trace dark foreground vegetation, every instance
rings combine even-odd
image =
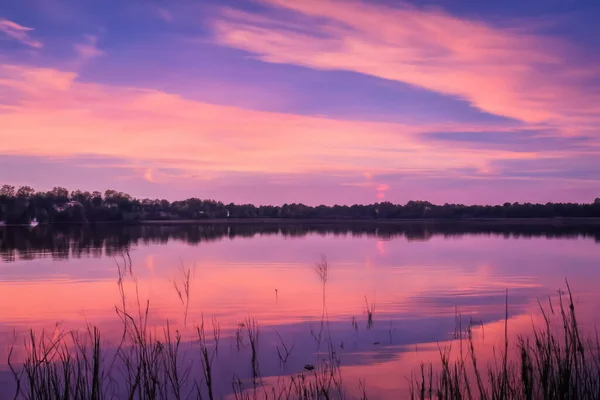
[[[590,204],[558,203],[534,204],[507,203],[494,206],[450,204],[435,205],[426,201],[410,201],[404,205],[383,202],[367,205],[308,206],[303,204],[286,204],[279,206],[224,203],[212,200],[204,200],[196,198],[172,202],[162,199],[136,199],[128,194],[108,189],[103,194],[99,192],[76,191],[70,192],[64,188],[58,187],[46,192],[36,192],[33,188],[26,186],[18,188],[5,184],[0,190],[0,221],[7,224],[29,224],[34,218],[41,223],[131,222],[149,220],[193,220],[230,218],[235,219],[244,218],[267,219],[275,218],[290,219],[444,219],[491,218],[600,218],[600,197]]]
[[[251,318],[241,321],[229,339],[237,349],[238,364],[247,366],[243,375],[234,374],[221,383],[216,372],[220,354],[225,346],[218,320],[204,321],[193,327],[193,339],[185,338],[180,331],[170,327],[168,323],[161,331],[149,326],[149,303],[140,301],[136,288],[134,297],[138,305],[131,308],[123,284],[125,279],[136,280],[127,258],[120,267],[118,285],[122,300],[115,310],[122,323],[121,341],[107,345],[100,331],[91,325],[85,332],[68,332],[60,330],[37,336],[32,330],[25,341],[25,361],[18,363],[14,362],[15,346],[11,348],[8,361],[14,380],[14,393],[5,398],[40,399],[210,399],[219,398],[256,399],[369,399],[369,383],[361,380],[357,382],[344,380],[342,356],[329,331],[325,303],[328,268],[325,258],[315,269],[321,281],[323,290],[323,316],[319,333],[310,331],[317,345],[318,362],[279,377],[262,377],[260,365],[264,356],[258,351],[264,344],[258,322]],[[594,399],[600,398],[600,342],[597,335],[588,339],[578,324],[569,285],[567,293],[559,292],[559,300],[540,307],[544,322],[539,326],[534,325],[530,335],[508,341],[508,305],[506,309],[504,344],[494,350],[495,358],[491,361],[478,358],[474,326],[468,323],[465,329],[459,324],[451,344],[440,344],[438,362],[422,364],[407,380],[406,389],[398,392],[395,398],[436,399]],[[184,307],[184,326],[189,318],[187,313],[190,291],[189,281],[190,271],[182,269],[183,279],[173,285]],[[282,369],[295,350],[293,344],[285,343],[278,334],[277,352],[266,355],[278,358]],[[367,303],[368,327],[376,318],[374,305]],[[358,329],[353,318],[352,329]]]

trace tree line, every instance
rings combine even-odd
[[[70,191],[62,187],[56,187],[48,191],[37,191],[28,186],[17,187],[10,185],[3,185],[0,189],[0,222],[7,224],[28,224],[35,219],[40,223],[73,223],[128,222],[162,220],[245,219],[249,218],[262,219],[336,219],[349,220],[368,219],[457,219],[480,218],[600,218],[600,197],[588,204],[572,203],[549,203],[543,204],[521,203],[505,203],[501,205],[474,205],[452,204],[435,205],[427,201],[410,201],[403,205],[386,202],[363,205],[310,206],[298,203],[286,204],[280,206],[225,203],[219,201],[195,198],[171,202],[164,199],[137,199],[126,193],[108,189],[103,193],[96,191]]]

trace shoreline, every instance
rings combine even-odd
[[[299,218],[235,218],[164,220],[113,221],[88,222],[84,223],[42,223],[35,227],[25,224],[0,224],[0,229],[7,228],[27,228],[34,229],[42,227],[61,226],[93,226],[114,225],[131,226],[156,225],[270,225],[278,224],[291,225],[311,224],[316,225],[446,225],[453,224],[476,225],[480,224],[525,226],[529,225],[558,226],[600,226],[600,218],[562,218],[557,218],[429,218],[369,219],[349,219]]]
[[[215,224],[326,224],[371,224],[392,225],[396,224],[400,225],[413,224],[448,224],[457,223],[461,224],[474,223],[508,224],[525,225],[600,225],[600,218],[455,218],[457,219],[445,218],[385,219],[350,219],[294,218],[237,218],[233,219],[215,219],[193,220],[145,220],[132,222],[132,224],[145,225],[196,224],[198,225]]]

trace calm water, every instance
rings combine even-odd
[[[394,390],[407,387],[406,379],[421,361],[438,360],[438,346],[452,341],[458,322],[478,325],[482,358],[503,338],[506,288],[509,294],[509,334],[513,336],[530,331],[532,319],[538,315],[538,300],[555,297],[567,278],[575,295],[580,320],[589,327],[596,323],[600,292],[600,231],[594,227],[429,224],[389,225],[360,225],[351,226],[301,225],[191,225],[50,229],[42,226],[35,229],[4,228],[0,234],[0,382],[5,394],[12,389],[6,363],[11,342],[29,329],[52,331],[58,321],[63,329],[83,329],[87,321],[101,328],[106,340],[116,343],[121,334],[115,308],[121,302],[118,287],[118,267],[130,256],[141,302],[150,301],[150,326],[160,330],[168,322],[192,341],[194,325],[214,316],[221,326],[221,348],[216,373],[218,394],[229,396],[233,373],[244,379],[251,373],[248,349],[237,350],[235,332],[241,321],[254,317],[260,328],[259,354],[260,372],[265,384],[303,370],[305,364],[318,365],[323,346],[316,338],[325,330],[340,359],[345,383],[351,393],[363,378],[370,398],[396,398]],[[190,271],[190,302],[180,300],[174,285],[181,287],[186,269]],[[314,267],[324,253],[329,265],[325,289]],[[275,350],[284,343],[292,350],[288,361],[282,366]],[[124,283],[128,303],[135,303],[135,284],[131,278]],[[367,308],[374,308],[372,327],[368,325]],[[17,347],[13,356],[18,360],[25,353]]]

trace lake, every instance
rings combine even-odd
[[[451,345],[465,326],[473,327],[483,364],[492,357],[491,348],[504,342],[505,314],[508,309],[508,335],[512,338],[531,332],[532,321],[539,320],[539,302],[557,301],[559,289],[566,290],[566,278],[572,290],[579,320],[586,329],[596,326],[600,296],[600,229],[593,225],[554,224],[448,223],[388,223],[322,224],[313,223],[168,225],[12,228],[0,228],[0,381],[2,397],[14,394],[15,384],[7,362],[13,342],[12,361],[16,366],[26,361],[29,348],[23,344],[30,327],[40,340],[42,331],[50,341],[66,331],[84,331],[88,323],[98,327],[109,359],[123,338],[123,308],[137,321],[144,320],[151,335],[163,337],[166,327],[181,334],[182,362],[188,370],[186,391],[205,381],[199,355],[197,326],[204,323],[209,352],[214,355],[212,384],[216,398],[231,398],[235,380],[243,392],[257,385],[263,390],[282,384],[284,377],[308,374],[335,358],[345,392],[357,396],[364,390],[370,398],[392,399],[407,391],[411,374],[419,371],[421,362],[439,362],[440,348]],[[218,351],[214,351],[213,325],[218,326]],[[112,388],[119,393],[123,385]]]

